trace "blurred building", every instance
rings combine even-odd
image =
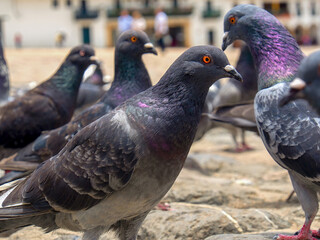
[[[170,46],[189,46],[201,44],[212,44],[220,46],[223,33],[223,17],[227,11],[237,4],[250,3],[264,8],[279,18],[295,37],[300,44],[320,44],[320,0],[193,0],[0,0],[0,30],[5,46],[16,46],[20,44],[24,47],[48,47],[61,46],[69,47],[83,43],[89,43],[96,47],[113,46],[117,33],[117,19],[121,9],[125,8],[130,11],[139,10],[147,21],[147,32],[152,39],[153,34],[154,10],[158,5],[162,7],[169,17],[170,34],[166,40]]]

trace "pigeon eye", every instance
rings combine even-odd
[[[79,53],[79,55],[83,57],[84,55],[85,57],[85,51],[81,50]]]
[[[203,62],[207,64],[211,62],[211,58],[208,56],[203,56],[202,61],[203,59]]]
[[[233,16],[229,18],[229,22],[232,24],[235,24],[236,22],[236,18]]]
[[[137,41],[137,37],[133,36],[131,38],[131,42],[133,42],[133,43]]]

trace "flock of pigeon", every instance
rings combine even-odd
[[[229,11],[224,18],[223,50],[239,38],[248,45],[243,47],[237,67],[238,71],[231,65],[223,51],[212,46],[195,46],[185,51],[168,69],[156,85],[152,86],[148,72],[142,60],[142,55],[148,53],[158,54],[144,32],[130,30],[121,34],[116,42],[114,79],[108,92],[100,89],[102,74],[93,49],[85,45],[73,48],[55,74],[46,81],[0,108],[0,168],[8,171],[1,180],[0,193],[0,236],[7,236],[26,226],[36,225],[48,232],[60,228],[84,232],[83,239],[97,239],[108,230],[115,230],[121,240],[136,239],[139,228],[147,215],[168,191],[181,171],[192,143],[200,138],[209,129],[216,126],[224,126],[232,132],[238,152],[250,148],[246,145],[243,132],[241,145],[236,142],[234,127],[258,132],[269,153],[278,164],[288,170],[294,189],[305,213],[305,224],[294,236],[278,235],[273,239],[282,240],[314,240],[320,238],[320,231],[310,231],[311,224],[318,211],[317,193],[320,189],[320,100],[319,88],[320,80],[320,52],[316,52],[305,58],[295,40],[280,22],[268,12],[253,5],[238,5]],[[8,96],[9,83],[7,74],[8,70],[4,61],[0,70],[1,99],[5,100]],[[96,65],[96,76],[91,82],[81,83],[84,72],[92,63]],[[86,102],[93,104],[71,119],[77,105],[84,107]],[[227,84],[220,86],[218,80],[225,77],[232,78]],[[87,91],[94,91],[96,98],[88,97]],[[243,76],[243,86],[239,85]]]

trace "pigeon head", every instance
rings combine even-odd
[[[211,83],[210,86],[215,81],[221,78],[228,77],[234,78],[237,80],[242,81],[242,77],[236,70],[233,66],[231,66],[226,56],[222,50],[216,47],[212,46],[196,46],[192,47],[183,53],[176,61],[173,65],[177,69],[180,65],[180,71],[183,71],[183,74],[190,75],[193,79],[197,79],[200,81],[206,80]]]
[[[320,113],[320,83],[320,51],[318,51],[313,53],[309,56],[304,59],[299,67],[298,71],[297,76],[290,84],[290,89],[287,95],[283,97],[280,103],[280,106],[286,105],[291,101],[301,98],[305,99]]]
[[[280,82],[287,82],[292,81],[303,58],[303,54],[300,49],[296,41],[285,27],[280,22],[277,18],[265,10],[253,5],[246,4],[244,5],[239,5],[233,8],[225,15],[224,22],[224,32],[222,48],[224,50],[237,39],[244,40],[249,47],[251,52],[258,72],[259,72],[258,83],[258,90],[269,87]]]
[[[170,85],[172,89],[178,88],[182,84],[188,87],[190,91],[195,91],[203,93],[207,91],[212,84],[217,80],[221,78],[234,78],[242,82],[242,77],[236,70],[233,66],[231,66],[226,56],[222,50],[216,47],[207,45],[202,46],[195,46],[190,48],[181,55],[171,66],[166,73],[159,82],[161,84]],[[180,82],[182,78],[183,82]]]
[[[70,52],[68,55],[66,60],[81,67],[85,69],[91,64],[96,64],[95,53],[94,49],[91,46],[87,45],[79,45],[81,46],[74,47]]]
[[[231,44],[236,40],[240,39],[246,41],[247,33],[249,31],[255,30],[256,25],[257,25],[255,20],[257,17],[259,11],[266,11],[253,5],[249,5],[245,4],[246,5],[239,5],[233,8],[225,15],[224,20],[224,32],[222,48],[224,50]]]
[[[116,44],[116,48],[118,52],[127,55],[136,56],[140,56],[143,54],[148,53],[152,53],[156,55],[157,55],[157,52],[147,35],[147,34],[142,31],[130,30],[123,32],[119,37]]]

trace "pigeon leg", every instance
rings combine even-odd
[[[279,240],[318,240],[314,238],[312,233],[316,231],[310,231],[310,228],[318,210],[318,202],[317,193],[310,186],[305,184],[301,179],[300,181],[300,176],[290,171],[289,173],[293,187],[295,191],[305,213],[305,223],[301,229],[298,233],[298,235],[292,236],[281,235],[277,235],[274,239]]]
[[[144,220],[149,212],[148,210],[147,212],[139,215],[138,216],[128,220],[121,220],[119,223],[119,230],[118,228],[119,235],[119,239],[122,240],[136,240],[137,238],[138,231]]]
[[[246,143],[245,138],[245,130],[243,129],[241,129],[242,146],[242,151],[249,151],[254,149]]]

